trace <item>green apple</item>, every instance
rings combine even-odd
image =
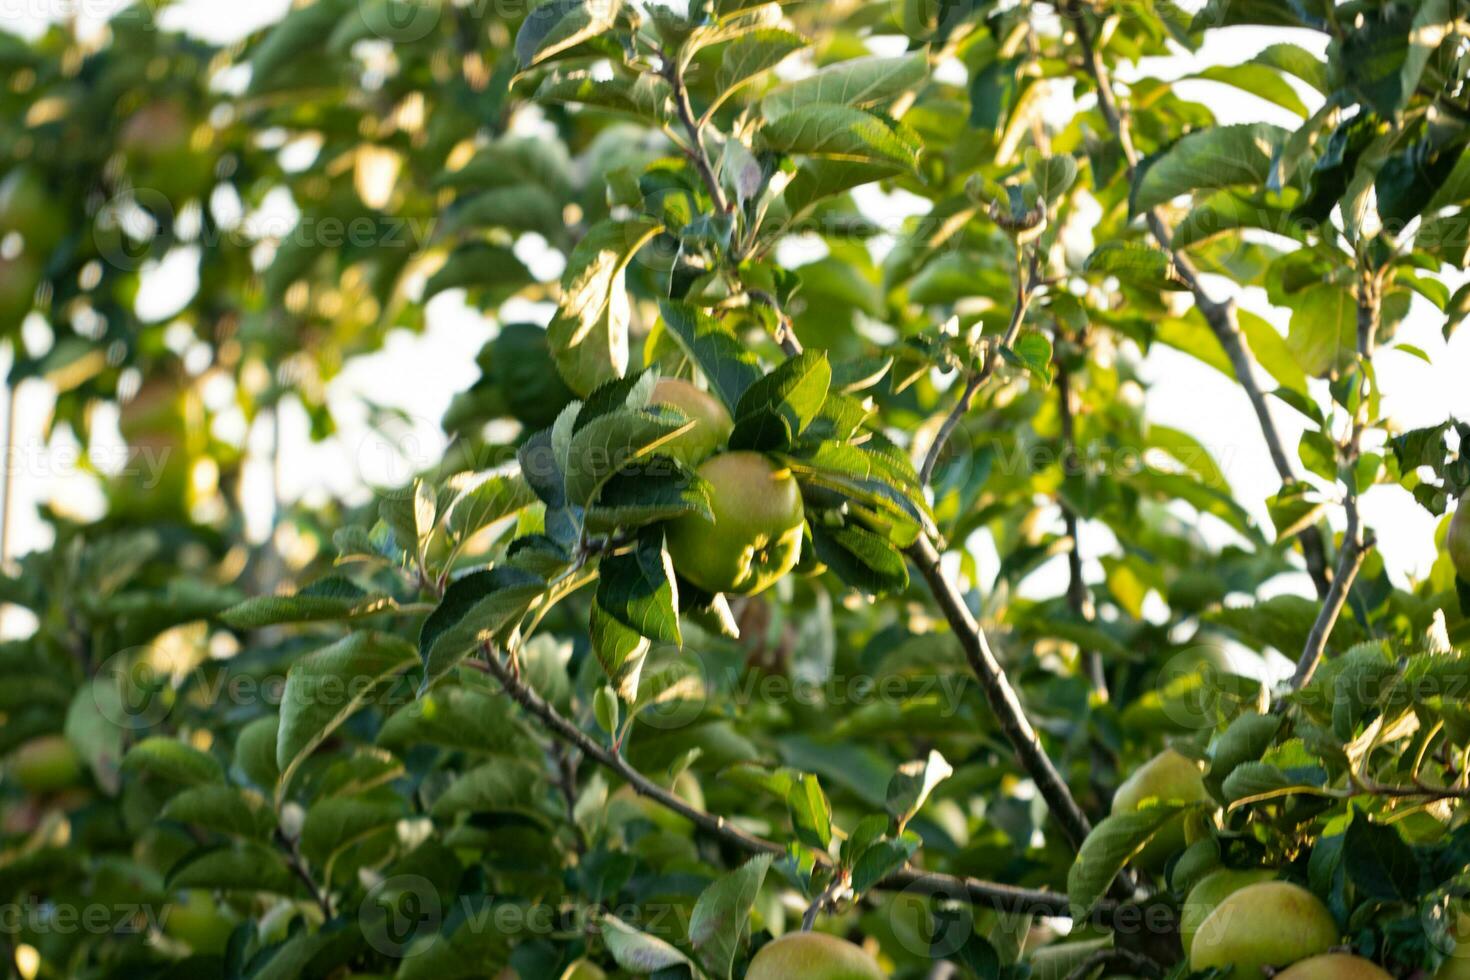
[[[23,237],[25,254],[37,257],[47,255],[60,239],[63,231],[54,202],[40,174],[31,167],[17,167],[0,179],[0,241],[12,232],[18,232]]]
[[[1228,975],[1242,979],[1260,977],[1262,967],[1284,967],[1328,951],[1339,939],[1338,925],[1325,905],[1306,889],[1288,882],[1274,881],[1245,886],[1224,899],[1197,928],[1189,952],[1191,969],[1198,972],[1217,967],[1232,970]]]
[[[73,787],[81,781],[84,772],[83,759],[69,740],[63,735],[44,735],[31,739],[17,748],[10,756],[7,767],[10,775],[21,788],[29,793],[50,793]]]
[[[786,935],[764,946],[753,959],[746,974],[746,980],[885,980],[885,975],[875,960],[862,948],[839,938],[816,932],[800,932]]]
[[[1134,812],[1151,803],[1183,802],[1188,803],[1213,802],[1196,762],[1169,748],[1148,761],[1119,786],[1113,799],[1111,811],[1114,815]],[[1139,866],[1151,871],[1161,870],[1169,858],[1186,847],[1185,821],[1182,815],[1165,823],[1134,860]]]
[[[1276,980],[1392,980],[1392,976],[1368,960],[1347,953],[1332,953],[1309,958],[1276,975]]]
[[[1470,916],[1460,915],[1449,931],[1450,937],[1454,943],[1454,947],[1434,975],[1434,980],[1470,980]]]
[[[0,258],[0,335],[14,331],[29,312],[34,304],[36,290],[41,278],[41,268],[37,261],[24,253],[12,259]]]
[[[1208,874],[1190,890],[1180,912],[1180,932],[1183,948],[1189,950],[1196,932],[1201,924],[1225,898],[1244,887],[1273,879],[1276,873],[1268,869],[1239,870],[1222,868]]]
[[[194,952],[216,954],[223,952],[238,919],[226,911],[209,891],[198,889],[186,889],[165,909],[161,924],[164,934],[187,944]]]
[[[560,980],[606,980],[607,974],[597,964],[585,959],[572,963],[561,976]]]
[[[804,526],[804,512],[799,486],[789,471],[781,468],[760,453],[741,451],[717,455],[700,466],[697,473],[712,486],[713,524],[702,515],[689,514],[669,522],[667,533],[668,550],[678,573],[707,592],[751,595],[765,590],[793,569],[800,558]]]
[[[1450,523],[1446,539],[1446,547],[1453,566],[1461,579],[1470,581],[1470,491],[1462,496]]]
[[[733,429],[733,421],[722,403],[709,393],[684,380],[665,378],[658,381],[652,395],[651,404],[673,406],[696,423],[693,428],[660,447],[661,452],[691,467],[696,466],[712,455],[724,445]]]

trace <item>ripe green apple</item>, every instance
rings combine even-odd
[[[799,487],[793,476],[760,453],[743,451],[720,454],[706,461],[697,471],[713,488],[711,507],[715,519],[713,524],[700,514],[687,514],[668,523],[667,545],[675,567],[682,576],[708,592],[750,595],[763,591],[793,569],[800,558],[804,526],[804,511]]]
[[[1238,870],[1223,868],[1212,872],[1200,880],[1189,892],[1180,912],[1180,932],[1183,949],[1189,950],[1196,932],[1201,924],[1225,898],[1244,887],[1273,879],[1275,872],[1266,869]]]
[[[1451,520],[1446,539],[1446,547],[1453,566],[1461,579],[1470,581],[1470,492],[1467,492],[1461,499]]]
[[[35,794],[56,792],[77,785],[83,777],[84,768],[81,756],[67,738],[61,735],[43,735],[32,739],[19,746],[10,756],[7,767],[10,775],[24,791]]]
[[[842,939],[822,933],[798,932],[781,937],[764,946],[753,959],[746,974],[746,980],[885,980],[885,975],[875,960],[863,949]]]
[[[1215,967],[1232,968],[1231,976],[1242,979],[1259,977],[1262,966],[1285,967],[1303,959],[1327,952],[1339,939],[1338,925],[1327,908],[1310,891],[1288,882],[1274,881],[1245,886],[1224,899],[1196,930],[1189,952],[1191,970],[1202,971]]]
[[[652,395],[651,404],[673,406],[695,422],[695,426],[664,445],[659,451],[693,468],[719,450],[728,439],[733,429],[733,421],[722,403],[709,393],[684,380],[665,378],[658,381]]]
[[[238,919],[227,913],[208,891],[199,889],[185,889],[165,910],[161,923],[164,934],[187,944],[196,953],[223,953]]]
[[[1117,788],[1110,811],[1115,815],[1137,811],[1151,801],[1159,803],[1177,802],[1192,803],[1212,801],[1197,763],[1169,748],[1143,765]],[[1185,821],[1183,815],[1165,824],[1134,859],[1138,865],[1150,871],[1157,871],[1163,868],[1168,859],[1186,847]]]
[[[1309,958],[1276,975],[1276,980],[1392,980],[1392,976],[1368,960],[1347,953],[1332,953]]]

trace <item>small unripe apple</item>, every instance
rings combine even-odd
[[[9,758],[7,768],[11,776],[21,788],[30,793],[52,793],[77,785],[83,777],[83,759],[69,740],[63,735],[45,735],[34,738],[18,747]]]
[[[1309,958],[1276,975],[1276,980],[1392,980],[1392,976],[1368,960],[1347,953],[1332,953]]]
[[[1446,537],[1446,547],[1453,566],[1461,580],[1470,581],[1470,492],[1467,492],[1461,499],[1451,520]]]
[[[1196,932],[1201,924],[1225,898],[1244,887],[1274,879],[1275,873],[1267,869],[1241,870],[1222,868],[1207,875],[1190,890],[1180,911],[1180,933],[1183,949],[1189,950]]]
[[[34,305],[36,291],[40,281],[42,271],[38,261],[24,253],[12,259],[0,258],[0,333],[8,333],[16,329]]]
[[[212,954],[222,953],[238,920],[235,916],[226,913],[207,890],[189,889],[181,892],[165,911],[161,924],[164,934],[187,944],[195,953]]]
[[[689,466],[696,466],[719,450],[728,439],[733,429],[733,421],[722,403],[709,393],[684,380],[665,378],[658,381],[652,395],[651,404],[672,406],[694,421],[695,426],[662,446],[659,451]]]
[[[1454,944],[1448,956],[1435,973],[1434,980],[1470,980],[1470,916],[1461,915],[1449,930],[1449,935]]]
[[[744,451],[719,454],[700,466],[697,473],[712,486],[711,509],[715,519],[713,523],[698,514],[687,514],[668,523],[667,546],[675,567],[682,576],[708,592],[750,595],[765,590],[793,569],[800,558],[804,527],[804,512],[799,486],[788,470],[782,469],[762,454]]]
[[[38,258],[47,254],[59,241],[65,230],[55,204],[39,172],[30,167],[18,167],[8,172],[0,182],[0,241],[12,232],[18,232],[24,241],[24,253]]]
[[[560,980],[606,980],[607,974],[596,964],[586,959],[582,959],[570,965],[561,976]]]
[[[842,939],[822,933],[800,932],[783,936],[764,946],[753,959],[746,974],[746,980],[886,980],[885,975],[875,960],[863,949]]]
[[[1169,748],[1148,761],[1119,786],[1113,799],[1111,811],[1114,815],[1134,812],[1151,802],[1164,803],[1177,802],[1190,803],[1213,802],[1196,762]],[[1152,871],[1160,870],[1168,859],[1186,846],[1185,820],[1182,815],[1168,821],[1154,836],[1134,860],[1139,866]]]
[[[1283,967],[1326,952],[1339,941],[1337,922],[1322,902],[1304,888],[1287,882],[1275,881],[1246,886],[1227,897],[1197,928],[1189,952],[1191,970],[1200,971],[1216,967],[1232,970],[1228,975],[1243,980],[1260,977],[1262,967]]]

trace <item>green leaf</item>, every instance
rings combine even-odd
[[[1415,851],[1404,840],[1395,826],[1374,824],[1365,813],[1355,813],[1344,834],[1343,860],[1348,877],[1368,898],[1388,902],[1417,903],[1425,893],[1428,884]]]
[[[1305,373],[1313,377],[1323,377],[1335,369],[1341,369],[1351,363],[1356,346],[1357,326],[1357,303],[1351,292],[1343,287],[1327,283],[1320,283],[1302,290],[1291,297],[1292,312],[1286,344]]]
[[[928,78],[928,59],[925,51],[920,50],[898,57],[862,57],[837,62],[804,77],[779,85],[761,100],[761,111],[768,120],[775,120],[803,107],[821,104],[869,108],[885,105],[922,84]]]
[[[773,860],[773,855],[766,854],[755,857],[738,869],[719,878],[701,893],[692,911],[688,931],[690,944],[699,952],[706,966],[718,977],[730,978],[736,954],[748,929],[749,917],[762,884]]]
[[[515,55],[522,68],[527,68],[552,58],[608,30],[615,22],[621,7],[621,0],[547,0],[531,11],[522,24],[515,39]]]
[[[214,757],[177,739],[164,736],[152,736],[133,746],[123,758],[122,769],[127,774],[144,774],[185,786],[194,786],[225,781],[223,767]]]
[[[641,672],[650,644],[646,637],[625,625],[605,610],[594,599],[589,616],[589,630],[593,652],[621,697],[631,702],[636,699]]]
[[[519,474],[490,477],[457,499],[449,510],[446,527],[453,541],[463,542],[485,528],[516,513],[535,502],[536,498],[527,481]]]
[[[508,297],[518,290],[534,281],[530,272],[509,248],[476,241],[457,246],[443,264],[429,279],[424,288],[421,300],[425,302],[445,291],[461,288],[480,291],[491,297]]]
[[[922,807],[938,784],[953,774],[953,769],[937,750],[931,750],[926,759],[912,761],[902,764],[888,786],[886,808],[901,831]]]
[[[1249,804],[1263,802],[1291,795],[1324,795],[1324,790],[1317,783],[1294,776],[1271,764],[1264,762],[1243,762],[1234,768],[1229,776],[1222,783],[1222,791],[1232,810]]]
[[[808,773],[802,773],[797,775],[786,796],[786,800],[797,839],[803,844],[825,852],[832,840],[832,816],[830,804],[816,776]]]
[[[1280,127],[1263,124],[1212,127],[1186,135],[1168,148],[1142,162],[1135,176],[1130,199],[1130,212],[1138,214],[1166,203],[1176,197],[1203,189],[1215,189],[1239,185],[1262,186],[1268,177],[1272,160],[1287,135]]]
[[[1084,841],[1069,872],[1067,888],[1070,901],[1076,913],[1086,915],[1104,894],[1129,860],[1143,849],[1162,828],[1188,808],[1177,804],[1159,804],[1131,812],[1112,815],[1098,823]]]
[[[544,823],[546,818],[544,797],[545,782],[537,766],[527,759],[499,758],[464,772],[434,801],[430,811],[436,819],[447,819],[459,813],[511,813],[529,817]]]
[[[586,105],[626,115],[647,123],[660,125],[671,116],[669,102],[670,90],[666,81],[659,76],[643,74],[632,80],[623,77],[601,78],[588,71],[556,72],[546,78],[538,88],[535,98],[539,103],[568,103]]]
[[[629,303],[625,290],[625,270],[637,252],[660,231],[662,226],[652,219],[639,217],[623,221],[607,219],[593,226],[574,248],[563,276],[557,314],[547,329],[547,336],[560,373],[574,392],[585,395],[606,381],[622,376],[628,368]]]
[[[592,532],[605,533],[622,528],[635,528],[672,519],[685,514],[700,514],[713,521],[709,484],[669,458],[655,456],[646,467],[640,466],[616,473],[605,482],[586,512],[586,525]]]
[[[1211,66],[1186,77],[1216,82],[1236,88],[1269,102],[1305,118],[1311,113],[1295,90],[1276,70],[1263,64],[1247,63],[1234,66]]]
[[[1051,342],[1047,336],[1039,332],[1032,331],[1022,335],[1013,347],[1000,349],[1007,360],[1021,367],[1046,385],[1050,385],[1052,378],[1051,366],[1053,353]]]
[[[659,305],[665,327],[688,358],[695,363],[728,410],[733,413],[746,389],[763,375],[757,359],[722,321],[709,316],[689,305],[667,301]]]
[[[225,891],[264,892],[292,896],[300,893],[300,884],[275,849],[259,843],[243,842],[232,845],[195,851],[181,859],[168,873],[168,884],[171,889],[198,888]]]
[[[344,577],[332,576],[319,580],[291,596],[266,596],[249,599],[222,612],[219,619],[234,629],[247,630],[288,623],[346,620],[378,614],[396,608],[395,600],[381,593],[369,593]]]
[[[175,795],[166,803],[160,813],[162,819],[186,823],[220,834],[260,840],[267,838],[276,825],[275,815],[266,800],[258,793],[220,783],[194,786]]]
[[[849,162],[885,164],[911,170],[916,168],[921,147],[917,137],[896,121],[855,108],[822,104],[799,106],[763,126],[757,133],[757,148],[775,152]]]
[[[732,41],[724,50],[714,85],[719,94],[718,102],[722,102],[764,72],[779,64],[792,54],[807,47],[809,42],[799,34],[777,28],[761,28]]]
[[[1271,744],[1282,723],[1281,716],[1273,714],[1258,714],[1246,713],[1235,719],[1212,743],[1209,750],[1210,764],[1208,779],[1218,789],[1238,766],[1245,763],[1259,761]]]
[[[789,448],[791,441],[799,436],[818,415],[827,397],[831,382],[831,367],[824,352],[809,350],[785,361],[772,372],[749,385],[741,396],[735,412],[735,426],[729,441],[731,448],[764,451],[777,451]]]
[[[301,658],[289,670],[282,698],[275,760],[281,774],[276,788],[278,799],[283,796],[300,764],[343,722],[373,699],[383,684],[420,662],[414,646],[396,636],[373,632],[352,634],[337,643]]]
[[[621,409],[597,418],[577,432],[570,440],[565,469],[566,496],[569,503],[585,507],[594,501],[602,487],[620,470],[651,455],[678,435],[692,426],[693,422],[650,412]]]
[[[654,642],[683,646],[678,616],[678,593],[671,561],[665,549],[662,530],[655,528],[643,532],[631,547],[602,559],[596,601],[601,610],[625,626]]]
[[[255,719],[243,727],[236,739],[233,756],[233,768],[258,788],[269,791],[277,784],[279,772],[276,760],[276,748],[279,720],[275,715]]]
[[[312,865],[323,869],[323,877],[330,881],[329,869],[334,858],[344,850],[372,836],[394,830],[396,822],[406,814],[402,801],[345,797],[336,797],[315,802],[307,809],[302,825],[300,844],[302,854]]]
[[[1285,340],[1272,324],[1247,310],[1236,310],[1237,319],[1251,352],[1259,364],[1283,387],[1303,395],[1307,395],[1307,384],[1306,375]]]
[[[904,867],[917,851],[921,843],[919,836],[911,831],[906,831],[895,837],[885,837],[864,848],[853,864],[852,875],[852,887],[857,894],[862,894],[876,886],[890,875]]]
[[[534,748],[536,743],[529,730],[519,719],[509,698],[474,689],[444,684],[422,694],[413,702],[390,716],[379,730],[376,741],[378,745],[398,751],[406,750],[418,745],[434,745],[463,752],[526,757]]]
[[[483,642],[496,639],[516,625],[527,610],[546,591],[546,583],[540,576],[512,566],[499,566],[466,575],[451,584],[437,608],[424,622],[419,635],[418,654],[424,668],[424,690]]]
[[[607,915],[601,919],[601,934],[608,951],[621,968],[633,974],[644,975],[667,969],[687,968],[692,969],[692,965],[684,954],[663,940],[638,930],[612,915]]]
[[[1112,275],[1125,282],[1151,288],[1177,290],[1186,288],[1176,275],[1172,256],[1169,252],[1135,242],[1121,241],[1109,241],[1095,249],[1085,262],[1084,271],[1090,274]]]

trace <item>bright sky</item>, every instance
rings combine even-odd
[[[342,422],[342,434],[323,447],[309,444],[304,412],[284,413],[281,484],[288,499],[327,492],[363,497],[365,485],[382,485],[404,479],[414,465],[435,461],[444,441],[437,424],[451,396],[478,377],[472,357],[495,328],[453,293],[431,302],[428,331],[422,335],[394,334],[383,351],[355,362],[331,385],[330,398]],[[1178,352],[1160,346],[1145,360],[1150,418],[1189,431],[1211,449],[1238,496],[1269,527],[1263,500],[1279,486],[1246,398],[1235,383]],[[1441,336],[1442,316],[1417,297],[1413,313],[1395,340],[1424,349],[1433,364],[1387,349],[1376,360],[1389,414],[1401,427],[1412,428],[1470,414],[1470,330],[1461,331],[1448,346]],[[47,546],[50,532],[35,516],[35,506],[51,499],[84,510],[101,504],[94,484],[66,464],[78,447],[60,442],[45,446],[41,434],[53,400],[41,383],[21,387],[16,442],[24,455],[13,508],[12,554]],[[1392,573],[1399,577],[1424,573],[1434,558],[1434,520],[1397,487],[1378,487],[1366,494],[1362,507]],[[1199,55],[1163,59],[1144,66],[1142,72],[1164,78],[1185,78],[1208,64],[1242,62],[1268,44],[1288,39],[1320,52],[1323,40],[1310,33],[1233,28],[1215,32]],[[218,0],[182,0],[163,11],[164,23],[223,41],[278,18],[290,0],[263,0],[227,5]],[[49,18],[75,13],[85,24],[101,25],[121,3],[116,0],[0,0],[6,26],[30,34]],[[1265,120],[1290,125],[1296,118],[1274,106],[1212,82],[1185,81],[1180,90],[1205,102],[1222,122]],[[416,421],[411,433],[395,435],[395,446],[408,447],[409,461],[366,430],[362,396],[400,408]],[[268,529],[272,476],[263,459],[271,439],[263,427],[249,438],[259,456],[247,473],[253,527]],[[918,200],[868,189],[863,195],[873,217],[895,221],[923,206]],[[1056,594],[1063,587],[1065,571],[1060,560],[1032,575],[1024,591],[1037,595]],[[1085,527],[1081,547],[1086,556],[1106,552],[1114,543],[1105,529]],[[1296,413],[1282,405],[1274,408],[1287,447],[1294,447],[1301,430]],[[1262,295],[1246,294],[1237,301],[1285,328],[1284,317],[1268,308]],[[987,580],[997,567],[993,547],[981,538],[973,542]],[[545,320],[547,311],[531,307],[509,315]],[[1280,588],[1306,591],[1305,575],[1301,581],[1281,583]],[[1229,283],[1212,282],[1217,297],[1229,295]],[[156,277],[164,290],[173,278],[166,268]],[[1091,560],[1088,578],[1101,579],[1101,567]],[[114,430],[99,437],[103,447],[117,438]],[[228,390],[214,393],[227,404]],[[100,431],[109,430],[105,411]]]

